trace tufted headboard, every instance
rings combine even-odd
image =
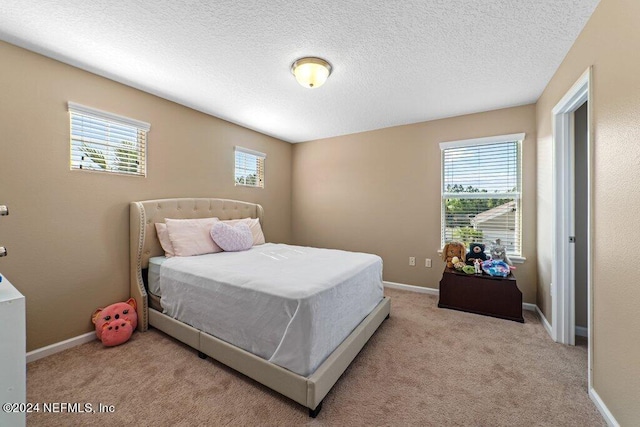
[[[165,218],[184,219],[197,218],[216,217],[222,220],[250,218],[258,218],[263,226],[263,210],[260,204],[225,199],[209,198],[174,198],[143,201],[130,203],[130,278],[131,296],[136,299],[138,316],[138,329],[142,331],[146,330],[148,326],[148,299],[142,275],[142,270],[148,268],[149,258],[164,255],[155,228],[155,222],[164,222]]]

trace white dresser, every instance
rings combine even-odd
[[[0,284],[0,405],[7,403],[26,403],[26,339],[25,316],[25,297],[15,289],[6,278],[2,277]],[[13,413],[8,413],[0,408],[0,426],[25,426],[25,412]]]

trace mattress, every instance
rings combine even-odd
[[[161,296],[160,281],[160,267],[167,258],[163,256],[158,256],[149,258],[148,277],[147,286],[150,293],[157,296]]]
[[[380,257],[369,254],[267,243],[242,252],[226,252],[189,257],[175,257],[167,259],[160,264],[160,287],[163,313],[305,377],[310,375],[378,304],[383,299],[382,262]]]

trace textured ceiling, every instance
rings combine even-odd
[[[593,12],[599,0],[393,0],[375,1],[315,0],[244,0],[222,1],[155,0],[0,0],[0,39],[255,130],[293,143],[535,102]],[[299,86],[290,72],[291,63],[303,56],[321,56],[331,63],[334,71],[324,86],[311,90]]]

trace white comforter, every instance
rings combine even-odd
[[[166,314],[303,376],[309,376],[383,298],[382,261],[380,257],[369,254],[267,243],[242,252],[227,252],[189,257],[172,257],[163,262],[160,271],[161,304]]]

